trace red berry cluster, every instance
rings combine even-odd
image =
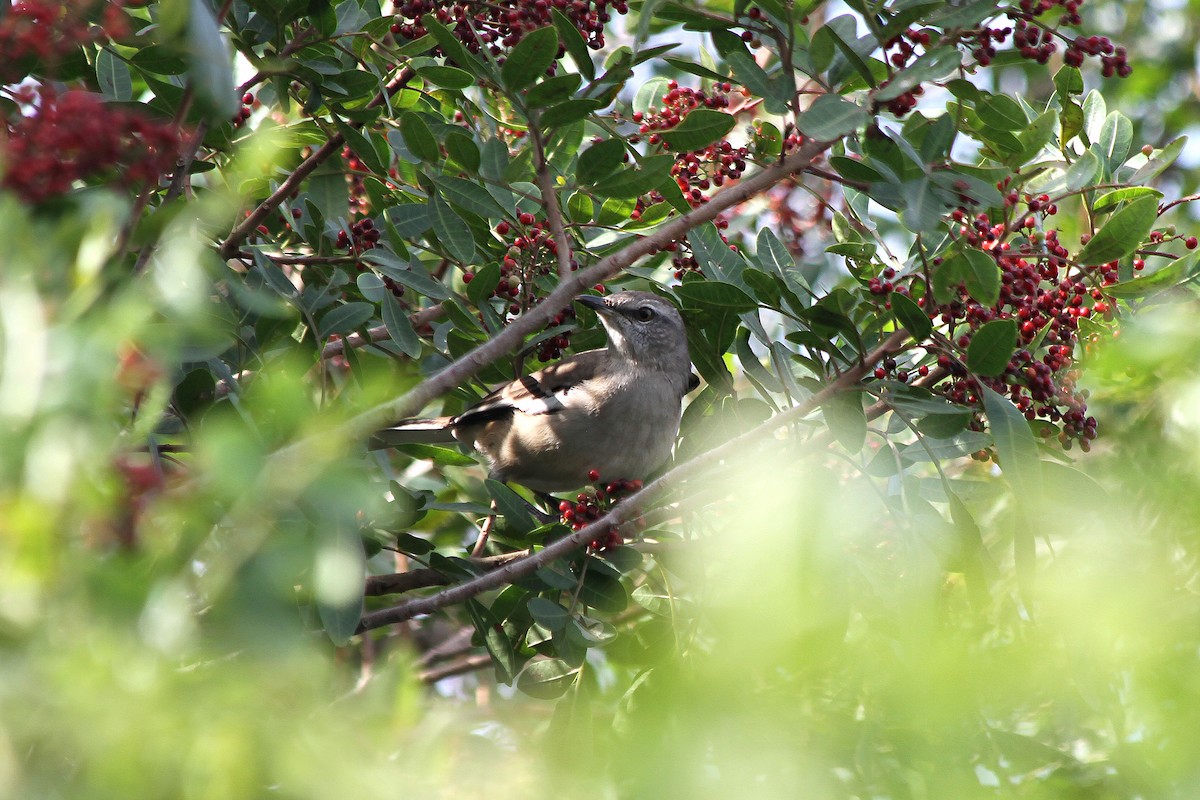
[[[917,47],[927,48],[933,38],[928,31],[921,29],[910,29],[901,34],[897,35],[884,43],[884,49],[893,51],[887,58],[889,64],[897,70],[903,70],[918,54]],[[924,90],[920,85],[883,103],[882,106],[897,117],[905,116],[916,107],[918,97],[922,95]],[[888,85],[890,79],[881,83],[881,88]]]
[[[366,217],[352,224],[349,233],[344,229],[338,230],[337,247],[348,249],[355,253],[359,253],[374,248],[381,237],[381,232],[376,228],[373,219]]]
[[[231,120],[232,124],[236,127],[242,127],[250,117],[253,109],[257,107],[261,106],[261,102],[257,100],[252,93],[246,92],[241,99],[241,104],[238,112],[234,114]]]
[[[558,506],[562,522],[577,531],[598,520],[619,500],[640,490],[644,483],[640,480],[617,480],[601,484],[601,477],[598,470],[593,469],[589,473],[589,480],[596,484],[591,491],[577,494],[576,501],[562,500]],[[607,532],[591,541],[590,548],[601,550],[622,545],[625,540],[621,532],[621,526],[610,526]],[[644,520],[640,516],[632,522],[637,527],[644,527]]]
[[[698,150],[678,154],[671,171],[689,204],[696,207],[707,201],[705,193],[713,187],[720,187],[728,180],[738,180],[747,167],[748,148],[734,147],[729,141],[721,141]],[[725,109],[730,107],[729,93],[734,89],[730,83],[716,84],[710,93],[686,87],[681,87],[673,80],[668,83],[668,91],[662,98],[663,106],[648,113],[636,112],[632,120],[640,124],[638,136],[630,138],[630,142],[637,143],[643,135],[649,144],[669,150],[668,144],[662,140],[661,132],[669,130],[680,124],[691,111],[699,108]],[[663,200],[660,195],[655,202]]]
[[[677,155],[671,171],[685,199],[692,208],[699,207],[708,201],[708,192],[729,182],[738,180],[747,168],[748,147],[734,147],[729,141],[719,141],[699,150],[684,152]],[[631,143],[637,144],[644,135],[648,144],[670,149],[660,134],[679,125],[691,111],[699,108],[726,109],[731,105],[730,97],[733,87],[730,83],[715,84],[710,92],[680,86],[673,80],[668,83],[668,92],[662,96],[662,106],[645,113],[637,111],[631,119],[640,125],[638,134],[630,137]],[[697,269],[697,263],[685,239],[667,244],[664,249],[672,254],[676,277],[681,277],[684,272]],[[662,202],[666,199],[659,191],[638,199],[630,219],[638,220],[649,206]],[[714,222],[721,230],[728,227],[728,219],[719,218]]]
[[[1126,77],[1132,73],[1125,48],[1116,47],[1105,37],[1068,37],[1059,28],[1082,25],[1080,10],[1084,0],[1020,0],[1019,6],[1005,12],[1014,22],[1012,27],[994,28],[982,28],[974,33],[975,42],[974,57],[981,66],[988,66],[996,54],[995,44],[1004,42],[1011,33],[1014,47],[1023,58],[1045,65],[1058,48],[1058,39],[1067,44],[1063,62],[1071,66],[1080,67],[1087,56],[1100,57],[1103,77]],[[1050,26],[1037,19],[1057,7],[1063,11],[1055,26]]]
[[[0,85],[17,83],[27,74],[26,70],[36,64],[39,75],[52,75],[58,66],[81,45],[108,39],[121,39],[129,34],[128,21],[122,10],[124,3],[119,0],[72,0],[51,2],[47,0],[15,0],[9,9],[0,16]]]
[[[493,56],[500,55],[504,48],[512,48],[527,32],[553,24],[552,10],[556,9],[566,16],[580,32],[590,48],[598,50],[605,46],[604,26],[611,18],[610,10],[622,15],[628,12],[626,0],[502,0],[493,3],[479,0],[396,0],[392,33],[410,40],[425,36],[427,31],[422,21],[423,15],[432,14],[440,22],[450,28],[470,52],[477,53],[486,47]],[[446,55],[438,48],[434,48],[434,55]]]
[[[0,184],[30,202],[38,202],[67,193],[77,181],[102,176],[127,185],[158,181],[160,176],[172,168],[179,145],[178,131],[170,124],[153,121],[136,112],[105,104],[97,95],[81,91],[68,91],[59,95],[44,85],[35,90],[38,98],[33,113],[5,121],[5,136],[0,141],[6,171],[0,179]]]
[[[1062,425],[1059,440],[1066,449],[1076,440],[1085,451],[1096,434],[1096,418],[1087,415],[1086,394],[1077,389],[1078,370],[1073,368],[1081,320],[1097,315],[1111,317],[1112,305],[1102,288],[1118,281],[1116,261],[1099,265],[1072,265],[1069,251],[1060,243],[1057,230],[1037,230],[1039,214],[1043,222],[1058,211],[1047,195],[1022,197],[1012,190],[1005,196],[1009,221],[991,219],[986,213],[972,215],[965,207],[953,211],[952,218],[959,226],[951,231],[963,246],[978,249],[994,257],[1002,273],[999,301],[986,307],[970,296],[965,285],[958,286],[954,300],[937,305],[929,292],[916,301],[945,332],[936,362],[948,377],[935,388],[955,403],[979,406],[978,383],[1007,396],[1029,421],[1041,419]],[[979,327],[998,318],[1017,321],[1020,347],[999,377],[970,376],[961,358]],[[870,293],[886,298],[892,291],[909,295],[908,287],[893,282],[896,272],[889,268],[868,283]],[[875,371],[879,379],[893,372],[896,379],[906,382],[912,374],[891,360]],[[916,372],[923,376],[930,373],[923,364]],[[932,268],[941,267],[941,259],[934,259]],[[1018,203],[1026,207],[1018,213]]]

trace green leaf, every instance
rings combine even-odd
[[[699,108],[690,112],[678,125],[661,135],[673,151],[690,151],[699,150],[724,138],[735,125],[736,121],[732,115],[716,110]]]
[[[897,293],[892,293],[889,298],[893,313],[898,321],[918,342],[926,338],[932,331],[932,323],[927,314],[912,299],[905,295]]]
[[[1028,125],[1029,121],[1024,111],[1017,101],[1006,95],[1001,94],[990,96],[976,104],[976,111],[981,121],[990,128],[1002,131],[1014,131],[1023,129]]]
[[[985,323],[972,337],[967,350],[967,365],[972,372],[985,377],[996,377],[1004,372],[1016,348],[1018,331],[1016,319],[1001,319]]]
[[[352,302],[336,306],[322,316],[318,323],[317,337],[322,340],[335,333],[340,334],[355,330],[373,317],[375,312],[375,305],[365,302]]]
[[[1096,212],[1139,197],[1152,196],[1159,200],[1163,197],[1163,193],[1153,188],[1142,186],[1132,186],[1107,192],[1096,199],[1092,206],[1092,211]]]
[[[1110,173],[1123,163],[1127,156],[1133,140],[1133,126],[1131,120],[1123,114],[1117,111],[1113,111],[1105,119],[1101,129],[1097,145],[1100,149],[1100,153],[1106,160],[1106,165]]]
[[[492,658],[497,680],[505,684],[511,684],[516,674],[517,664],[516,654],[500,623],[492,614],[490,610],[474,599],[468,599],[465,604],[474,626],[480,635],[488,652]]]
[[[595,205],[592,199],[582,191],[571,193],[567,201],[567,211],[569,219],[576,223],[588,223],[592,221],[595,215]]]
[[[486,490],[495,502],[498,510],[505,519],[507,526],[513,531],[519,534],[524,535],[536,528],[537,524],[530,513],[528,504],[524,500],[505,484],[491,479],[485,479],[484,484]]]
[[[506,212],[488,192],[476,182],[452,176],[436,176],[434,181],[442,197],[459,208],[485,219],[496,219],[506,216]]]
[[[530,89],[526,96],[526,101],[531,108],[540,108],[569,99],[578,88],[582,80],[578,73],[567,73],[547,78]]]
[[[358,531],[351,525],[339,520],[322,529],[321,538],[314,554],[313,571],[313,594],[319,618],[327,634],[336,645],[344,645],[354,635],[362,615],[366,568],[365,554]]]
[[[1041,464],[1038,454],[1036,441],[1025,417],[1009,400],[983,385],[981,389],[990,431],[994,439],[1001,469],[1019,497],[1032,497],[1038,490],[1041,483]]]
[[[426,232],[433,225],[433,210],[427,203],[401,203],[386,209],[385,216],[389,223],[395,227],[399,235],[404,238],[415,238]]]
[[[1158,202],[1156,197],[1146,196],[1134,200],[1114,214],[1081,250],[1077,258],[1080,263],[1089,265],[1104,264],[1125,257],[1134,251],[1146,239],[1158,216]]]
[[[527,663],[516,678],[516,686],[522,692],[536,699],[549,700],[561,697],[574,682],[580,667],[568,664],[564,659],[536,658]]]
[[[1058,70],[1054,77],[1054,83],[1059,95],[1064,101],[1070,96],[1082,94],[1085,88],[1081,72],[1077,67],[1066,65]]]
[[[469,72],[455,67],[439,65],[427,65],[414,70],[424,79],[438,86],[449,89],[463,89],[474,85],[476,80]]]
[[[432,229],[439,240],[447,249],[452,257],[464,264],[472,262],[476,254],[474,239],[470,229],[460,216],[451,209],[449,205],[435,198],[430,203],[433,213]]]
[[[436,18],[433,14],[427,14],[422,17],[422,24],[425,28],[434,38],[449,60],[480,78],[488,78],[488,71],[479,60],[471,56],[453,32]]]
[[[447,152],[451,159],[466,171],[472,173],[478,172],[481,165],[481,156],[479,148],[471,137],[467,134],[452,131],[446,134],[444,141]]]
[[[554,26],[548,26],[526,33],[511,51],[501,69],[501,77],[504,84],[511,91],[518,91],[528,86],[544,75],[554,62],[557,55],[559,43],[558,35]]]
[[[758,303],[743,290],[734,285],[713,280],[687,282],[676,288],[675,292],[686,307],[714,309],[719,309],[741,314],[758,308]]]
[[[363,163],[370,171],[378,175],[386,174],[387,166],[380,157],[378,152],[366,137],[359,131],[340,120],[336,120],[338,131],[342,134],[351,150]]]
[[[965,260],[963,278],[968,294],[984,306],[993,306],[998,302],[1001,285],[1001,272],[995,259],[987,253],[973,248],[967,248],[963,253]]]
[[[884,102],[896,98],[924,83],[944,78],[958,69],[962,62],[962,52],[955,46],[937,48],[925,53],[905,69],[896,74],[888,84],[873,93],[874,100]]]
[[[412,154],[424,161],[437,164],[442,158],[439,146],[430,128],[419,113],[411,111],[406,111],[399,118],[399,128],[405,144]]]
[[[614,198],[635,198],[652,190],[669,178],[671,165],[675,162],[674,156],[664,154],[642,158],[638,169],[629,169],[623,170],[610,180],[605,180],[594,186],[594,192],[601,197]]]
[[[441,300],[447,299],[450,295],[446,287],[419,268],[413,269],[394,254],[382,248],[376,248],[363,254],[362,260],[374,265],[385,275],[423,296]]]
[[[1111,296],[1119,298],[1139,298],[1167,290],[1187,280],[1195,275],[1200,258],[1200,250],[1192,252],[1149,274],[1139,276],[1131,280],[1103,287],[1102,291]]]
[[[1129,184],[1142,184],[1156,177],[1172,165],[1182,153],[1187,141],[1187,136],[1180,136],[1160,151],[1153,154],[1147,163],[1138,168],[1128,180]]]
[[[628,606],[629,596],[623,584],[616,578],[596,570],[588,570],[584,577],[579,596],[581,602],[597,610],[615,613],[622,611]]]
[[[101,91],[107,100],[126,101],[133,99],[132,80],[128,65],[108,47],[102,47],[96,55],[95,68],[98,83]]]
[[[847,391],[836,394],[821,407],[826,422],[837,441],[850,453],[858,453],[865,443],[867,431],[867,419],[862,403],[862,394],[857,391]]]
[[[560,103],[543,111],[538,119],[539,127],[547,130],[567,125],[585,118],[590,114],[604,105],[602,101],[590,98],[577,98]]]
[[[239,108],[239,99],[236,94],[231,52],[220,32],[218,24],[208,3],[204,0],[190,0],[186,34],[186,48],[188,64],[188,77],[198,103],[210,121],[223,122],[233,116]]]
[[[593,145],[579,154],[576,172],[576,178],[579,184],[586,185],[595,183],[613,173],[621,166],[625,150],[624,140],[618,138],[604,140]]]
[[[559,38],[582,75],[591,82],[595,77],[595,67],[585,41],[575,24],[557,8],[552,8],[551,13],[554,26],[558,32]]]
[[[416,459],[428,461],[444,466],[473,466],[477,464],[475,459],[455,449],[431,444],[404,441],[405,433],[396,431],[394,435],[399,439],[394,446],[400,451]],[[376,434],[374,438],[383,444],[387,445],[389,441],[389,429],[384,429]]]
[[[571,618],[570,612],[560,604],[543,597],[533,597],[528,600],[527,607],[534,620],[553,633],[564,631]]]
[[[801,114],[797,121],[797,127],[807,136],[818,141],[827,142],[834,141],[864,126],[870,118],[869,114],[861,107],[834,94],[824,94],[817,98],[809,108]]]
[[[422,351],[422,344],[412,325],[408,315],[398,301],[391,292],[387,292],[384,296],[381,304],[382,318],[391,339],[404,354],[414,359],[419,357]]]

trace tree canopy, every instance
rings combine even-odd
[[[1196,15],[1182,5],[1152,4],[1137,12],[1106,0],[989,2],[666,0],[15,0],[0,14],[0,797],[506,796],[1017,797],[1188,797],[1195,782],[1200,637],[1196,279],[1194,101],[1189,92]],[[628,288],[654,292],[681,308],[699,386],[689,395],[673,460],[645,481],[605,474],[548,506],[524,488],[491,480],[470,449],[372,439],[399,418],[460,412],[500,383],[605,341],[594,312],[574,299]]]

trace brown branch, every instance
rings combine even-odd
[[[222,245],[219,253],[226,260],[238,257],[240,246],[257,228],[260,223],[294,192],[298,190],[303,181],[322,163],[341,148],[346,143],[342,133],[335,133],[316,151],[298,165],[279,187],[241,222],[233,228]],[[406,68],[368,104],[368,108],[380,105],[407,85],[415,73],[410,69]],[[361,127],[363,123],[349,122],[352,127]]]
[[[426,684],[432,684],[443,679],[484,669],[492,664],[491,656],[485,653],[465,657],[444,665],[424,671],[419,674],[419,680]]]
[[[536,553],[505,564],[490,572],[426,597],[412,599],[399,605],[364,615],[358,629],[359,633],[386,625],[405,621],[469,599],[489,590],[500,588],[530,575],[549,562],[572,553],[606,531],[636,515],[640,507],[648,506],[651,499],[691,476],[718,465],[722,460],[744,452],[752,444],[791,422],[806,416],[839,393],[857,385],[875,364],[898,351],[909,335],[901,329],[893,333],[880,345],[831,383],[799,405],[777,415],[756,427],[707,452],[676,466],[615,506],[599,520],[548,545]]]
[[[416,589],[450,584],[454,579],[435,569],[423,568],[400,573],[370,576],[366,579],[365,596],[377,596],[402,593]],[[529,555],[529,551],[518,551],[499,555],[470,559],[474,564],[485,570],[492,570],[510,562]]]
[[[368,329],[366,336],[356,332],[340,340],[331,341],[325,345],[322,351],[322,360],[344,354],[346,347],[354,349],[387,339],[389,335],[386,326],[381,325]],[[410,321],[415,330],[420,330],[445,314],[444,306],[439,304],[418,311],[410,316]]]

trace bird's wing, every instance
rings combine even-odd
[[[404,444],[420,443],[425,444],[450,442],[454,441],[451,417],[441,417],[429,419],[408,419],[399,421],[396,425],[377,431],[368,443],[369,449],[379,449]]]
[[[591,350],[562,360],[498,388],[454,420],[456,424],[476,424],[516,411],[531,415],[552,414],[564,408],[571,390],[595,376],[607,354],[605,350]]]

